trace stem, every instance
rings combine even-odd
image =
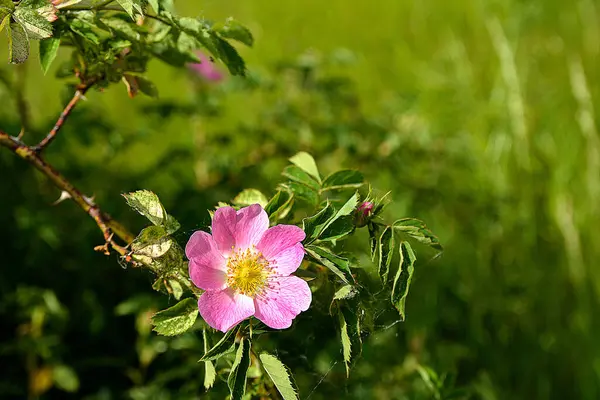
[[[85,94],[93,85],[97,81],[93,80],[89,82],[83,82],[77,86],[77,89],[73,97],[61,113],[57,121],[52,129],[44,139],[37,145],[33,147],[33,150],[38,153],[41,153],[55,138],[57,134],[81,98],[83,98]]]
[[[31,164],[49,178],[56,187],[68,193],[78,206],[91,217],[92,217],[102,232],[105,240],[105,245],[95,248],[98,250],[103,250],[107,254],[109,245],[117,252],[123,256],[127,256],[129,252],[126,248],[121,246],[116,243],[113,237],[115,235],[125,242],[130,243],[134,240],[135,236],[119,223],[111,218],[108,214],[104,213],[95,203],[92,198],[86,196],[50,165],[44,161],[35,147],[31,147],[26,145],[18,139],[0,131],[0,145],[6,147],[18,156]]]

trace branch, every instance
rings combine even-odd
[[[32,148],[36,153],[40,153],[52,142],[63,125],[80,99],[84,97],[85,93],[95,84],[97,80],[90,80],[90,81],[79,84],[73,97],[61,113],[57,121],[52,129],[44,139],[38,144]]]
[[[126,248],[119,245],[114,239],[115,235],[125,242],[130,243],[134,240],[135,236],[131,233],[122,225],[101,210],[95,203],[92,198],[86,196],[50,165],[43,160],[36,147],[26,145],[19,139],[0,131],[0,146],[4,146],[10,150],[23,160],[27,161],[49,178],[56,187],[68,193],[78,206],[91,217],[92,217],[102,232],[105,240],[105,245],[96,247],[97,250],[102,250],[107,254],[109,245],[117,252],[123,256],[128,256],[129,252]]]

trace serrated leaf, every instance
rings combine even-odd
[[[427,227],[423,221],[413,218],[404,218],[394,222],[393,227],[394,229],[407,235],[421,243],[429,246],[442,252],[443,248],[438,239]]]
[[[214,28],[216,32],[218,32],[221,37],[228,39],[232,39],[242,43],[250,47],[254,44],[254,39],[252,34],[249,29],[244,26],[237,21],[229,17],[223,25],[215,25]]]
[[[29,41],[27,33],[23,27],[17,23],[11,22],[8,26],[9,58],[9,62],[13,64],[19,64],[25,62],[29,56]]]
[[[357,310],[351,310],[347,307],[344,306],[339,308],[338,317],[339,317],[342,348],[347,375],[349,377],[350,370],[354,361],[358,358],[362,351],[362,340],[360,334],[360,320],[356,311]]]
[[[306,238],[305,243],[309,244],[320,236],[324,228],[326,228],[330,220],[335,214],[336,212],[333,206],[328,202],[325,207],[316,214],[312,216],[303,219],[303,229],[306,234]]]
[[[310,205],[315,206],[319,203],[319,196],[318,192],[313,189],[306,186],[297,182],[291,182],[281,185],[287,188],[291,192],[292,192],[295,198],[302,200],[306,202]]]
[[[106,30],[111,31],[117,36],[134,42],[140,40],[140,34],[134,27],[135,25],[127,22],[119,18],[112,17],[99,18],[99,26]]]
[[[316,192],[321,188],[319,182],[303,169],[295,165],[291,165],[284,168],[282,175],[286,177],[292,181],[297,182],[306,186]]]
[[[216,371],[212,361],[204,361],[205,370],[204,381],[204,388],[207,390],[213,386],[216,379]],[[208,337],[207,330],[203,328],[203,336],[204,352],[206,353],[208,350]]]
[[[323,231],[327,230],[335,221],[342,217],[351,215],[354,211],[358,205],[359,197],[358,193],[356,193],[338,210],[337,210],[334,216],[328,220],[323,229]]]
[[[23,1],[16,7],[12,16],[16,22],[17,22],[26,30],[28,34],[27,36],[32,39],[42,39],[52,37],[52,24],[42,16],[33,6],[34,6],[33,2]]]
[[[402,320],[405,320],[405,304],[414,271],[414,264],[416,260],[416,257],[409,243],[405,241],[400,243],[399,249],[400,259],[399,267],[393,282],[393,286],[391,294],[391,299],[392,303],[399,313]]]
[[[244,337],[239,344],[235,359],[228,378],[228,386],[230,390],[231,400],[241,400],[245,393],[246,387],[246,381],[248,369],[250,365],[250,355],[251,343],[248,338]]]
[[[166,213],[157,195],[150,191],[146,190],[139,190],[141,191],[132,192],[127,194],[123,194],[126,200],[128,205],[147,218],[155,225],[162,225],[165,220]]]
[[[150,226],[143,229],[138,236],[133,242],[131,246],[134,254],[149,257],[154,259],[162,256],[167,253],[173,244],[173,240],[169,237],[163,227],[159,226]]]
[[[238,329],[237,327],[228,331],[220,340],[220,341],[207,352],[205,353],[199,361],[209,361],[217,359],[224,355],[229,353],[233,351],[235,347],[235,339]]]
[[[357,293],[355,286],[351,285],[345,285],[338,289],[334,295],[333,300],[340,300],[354,297]]]
[[[274,222],[281,219],[285,218],[289,213],[293,205],[293,197],[288,191],[284,190],[280,190],[272,197],[264,208],[269,216],[270,221]]]
[[[344,238],[354,231],[355,228],[353,216],[343,216],[338,218],[327,227],[320,236],[319,239],[321,241],[334,241],[339,240]]]
[[[80,384],[78,377],[76,373],[71,367],[64,365],[55,365],[52,370],[52,376],[54,383],[56,387],[64,391],[72,393],[78,391]]]
[[[326,177],[322,184],[323,190],[339,190],[356,189],[361,187],[364,183],[364,179],[363,175],[359,171],[353,170],[342,170],[334,173]]]
[[[354,281],[350,268],[350,264],[348,259],[336,255],[324,248],[317,246],[311,245],[304,248],[315,261],[329,269],[347,284]]]
[[[39,44],[40,62],[43,73],[46,74],[50,66],[55,59],[57,55],[60,44],[60,38],[49,38],[40,41]]]
[[[246,70],[245,62],[234,47],[225,40],[219,37],[215,37],[214,40],[218,50],[219,57],[225,64],[232,75],[245,76]]]
[[[293,382],[289,369],[276,357],[267,353],[260,353],[259,358],[263,367],[278,390],[284,400],[299,400],[298,391]]]
[[[321,181],[320,175],[315,161],[313,157],[308,153],[304,152],[300,152],[295,155],[288,160],[306,172],[313,177],[320,183]]]
[[[135,17],[134,10],[139,14],[143,14],[142,0],[117,0],[117,2],[133,19],[134,15]]]
[[[374,261],[377,253],[378,247],[378,243],[379,235],[378,237],[379,229],[379,225],[375,224],[371,222],[368,225],[369,239],[370,249],[371,261]]]
[[[198,315],[198,309],[197,300],[194,298],[186,298],[178,303],[174,306],[155,314],[152,318],[153,330],[162,335],[169,336],[173,336],[181,334],[190,329],[194,324]]]
[[[394,241],[393,229],[388,225],[383,231],[379,240],[379,252],[378,273],[384,285],[387,281],[388,276],[391,262],[393,256],[394,246],[395,246]]]
[[[174,279],[168,279],[166,283],[167,291],[173,295],[173,296],[176,300],[180,300],[183,294],[183,288],[181,285],[181,283]]]
[[[264,194],[258,190],[250,188],[244,190],[235,197],[232,201],[233,204],[239,206],[249,206],[255,204],[260,204],[264,208],[267,206],[268,200]]]

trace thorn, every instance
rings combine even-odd
[[[103,254],[109,256],[110,254],[108,247],[108,242],[103,245],[95,246],[94,249],[96,251],[105,253]]]
[[[72,198],[72,196],[67,192],[63,190],[64,191],[61,191],[60,197],[53,203],[52,204],[52,205],[56,205],[60,203],[65,200]]]
[[[18,140],[20,141],[24,135],[25,131],[25,129],[26,128],[22,127],[20,132],[18,136],[17,137]]]

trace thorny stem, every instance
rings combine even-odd
[[[96,250],[102,250],[107,254],[109,245],[122,256],[126,256],[130,253],[126,248],[119,245],[113,238],[115,235],[125,242],[130,243],[134,240],[135,236],[123,226],[101,210],[92,198],[86,196],[50,165],[44,161],[35,147],[25,145],[20,139],[13,137],[0,130],[0,145],[6,147],[18,156],[31,164],[49,178],[56,187],[68,193],[78,206],[91,217],[92,217],[102,232],[105,240],[105,246],[97,246]]]
[[[80,83],[77,87],[75,94],[61,113],[57,121],[52,129],[44,139],[38,144],[32,148],[36,153],[40,153],[53,141],[60,130],[80,99],[82,99],[87,91],[92,87],[96,80],[91,80],[89,81]]]

